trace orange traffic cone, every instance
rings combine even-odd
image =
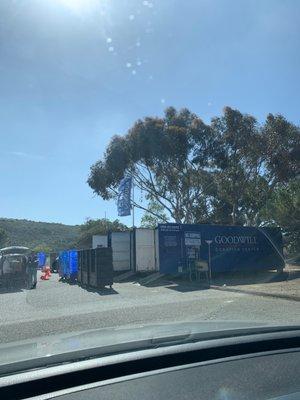
[[[51,271],[49,266],[46,266],[45,269],[46,279],[49,279],[51,276]]]
[[[49,268],[49,266],[45,266],[43,269],[43,275],[41,275],[40,279],[43,280],[49,280],[51,276],[50,266]]]

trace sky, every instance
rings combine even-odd
[[[281,113],[290,121],[299,124],[300,62],[300,1],[288,0],[148,0],[0,0],[0,164],[1,176],[0,199],[0,217],[19,218],[41,221],[80,224],[87,218],[118,218],[115,201],[108,202],[93,194],[86,182],[91,165],[102,157],[113,134],[125,134],[137,119],[147,116],[161,116],[167,106],[187,107],[208,123],[213,116],[221,114],[225,105],[253,115],[262,123],[268,113]],[[131,225],[131,217],[121,217],[121,222]],[[136,222],[140,222],[141,212],[136,212]]]

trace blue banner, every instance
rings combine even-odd
[[[118,212],[118,216],[127,216],[131,214],[131,195],[132,177],[126,177],[121,180],[119,187],[117,204]]]

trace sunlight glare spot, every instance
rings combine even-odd
[[[112,39],[111,38],[107,38],[106,41],[107,43],[111,43],[112,41]]]
[[[132,13],[129,17],[129,20],[133,21],[135,18],[135,17]]]
[[[135,75],[136,75],[136,70],[132,70],[132,74]]]
[[[108,49],[109,52],[113,52],[114,51],[114,47],[112,46],[111,45]]]
[[[92,10],[90,9],[93,8],[98,5],[98,1],[96,0],[58,0],[60,4],[66,7],[67,8],[71,11],[76,13],[80,13],[80,14],[88,10]]]
[[[127,68],[131,68],[132,64],[129,62],[127,62],[126,65]]]

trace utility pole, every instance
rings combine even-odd
[[[108,225],[107,216],[106,210],[104,214],[105,224],[105,228],[107,234],[108,229]]]

